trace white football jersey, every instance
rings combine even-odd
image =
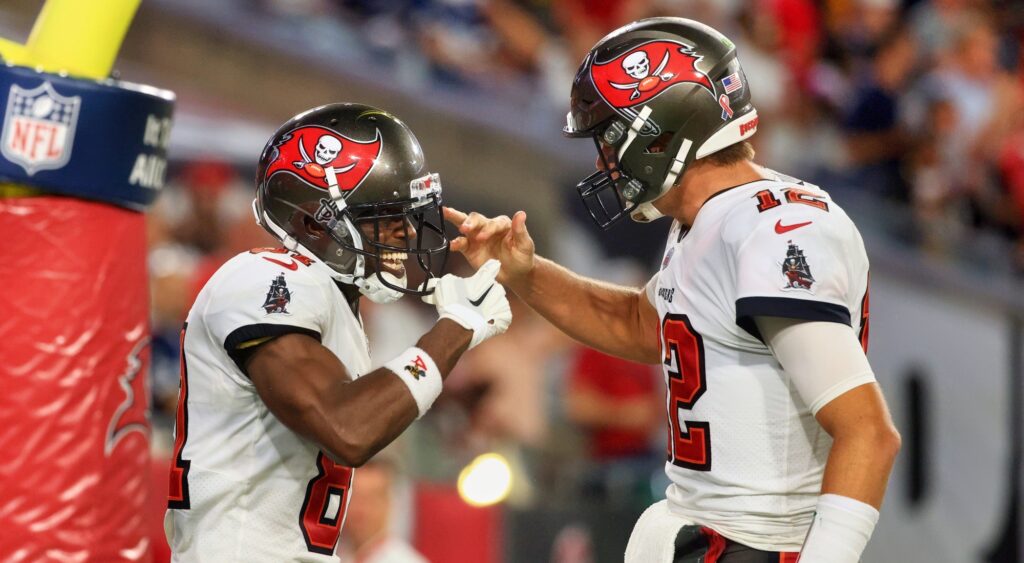
[[[752,182],[716,194],[703,205],[689,231],[676,223],[671,228],[660,272],[649,282],[646,293],[660,315],[670,435],[666,471],[672,482],[667,491],[670,510],[738,542],[764,551],[798,551],[811,522],[831,441],[758,334],[754,317],[772,316],[849,324],[866,345],[868,262],[860,235],[849,217],[820,188],[778,175],[774,179]]]
[[[233,257],[216,272],[196,298],[182,333],[181,383],[165,530],[176,561],[198,562],[267,561],[336,562],[335,549],[349,499],[354,470],[332,462],[316,444],[292,432],[271,413],[240,366],[245,349],[272,337],[294,332],[311,335],[334,353],[355,378],[370,371],[368,345],[360,322],[323,264],[279,249],[257,249]]]

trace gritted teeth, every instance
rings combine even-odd
[[[381,258],[383,262],[388,263],[400,264],[408,258],[408,254],[403,252],[385,252],[381,254]]]

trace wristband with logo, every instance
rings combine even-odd
[[[426,352],[417,347],[411,347],[383,366],[396,374],[409,389],[418,407],[419,413],[418,417],[422,417],[441,393],[443,384],[441,374],[433,360]]]

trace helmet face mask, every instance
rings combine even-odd
[[[756,129],[756,111],[750,103],[750,93],[733,44],[720,33],[701,23],[681,18],[651,18],[629,24],[603,38],[584,59],[574,80],[565,135],[571,137],[592,137],[606,166],[579,182],[577,190],[593,220],[605,230],[627,215],[642,223],[661,215],[651,204],[675,185],[690,162],[750,137]]]
[[[374,301],[392,302],[404,294],[424,295],[428,291],[410,288],[407,282],[405,262],[416,266],[411,272],[416,282],[442,275],[449,246],[444,232],[440,177],[427,171],[419,143],[406,125],[392,116],[376,108],[354,104],[332,104],[303,112],[281,127],[265,148],[257,171],[257,194],[253,208],[258,222],[287,248],[323,262],[337,281],[354,285]],[[412,288],[427,286],[417,283]]]
[[[404,264],[401,272],[394,271],[387,263],[398,266],[395,260],[388,260],[388,256],[405,255],[406,261],[413,260],[418,269],[413,271],[414,276],[424,278],[412,280],[412,287],[420,287],[426,279],[440,276],[446,264],[449,242],[443,228],[442,202],[439,192],[418,200],[364,204],[352,208],[353,223],[361,237],[362,248],[347,246],[348,251],[363,256],[366,261],[364,269],[367,276],[374,275],[382,285],[390,289],[423,296],[424,292],[396,284],[384,274],[389,273],[402,280],[406,279]],[[401,235],[389,240],[388,233],[400,230]],[[436,185],[441,185],[434,174]]]
[[[608,228],[620,219],[635,210],[646,190],[640,182],[621,169],[616,152],[616,134],[608,135],[607,130],[617,131],[621,122],[613,121],[602,134],[594,133],[593,138],[601,163],[599,169],[587,176],[578,183],[576,189],[588,212],[596,223],[604,229]],[[607,143],[608,139],[614,142]]]

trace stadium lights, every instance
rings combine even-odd
[[[496,453],[486,453],[477,457],[461,471],[458,480],[458,492],[463,501],[472,506],[479,507],[487,506],[502,502],[508,497],[512,483],[512,475],[510,465],[504,457]]]

